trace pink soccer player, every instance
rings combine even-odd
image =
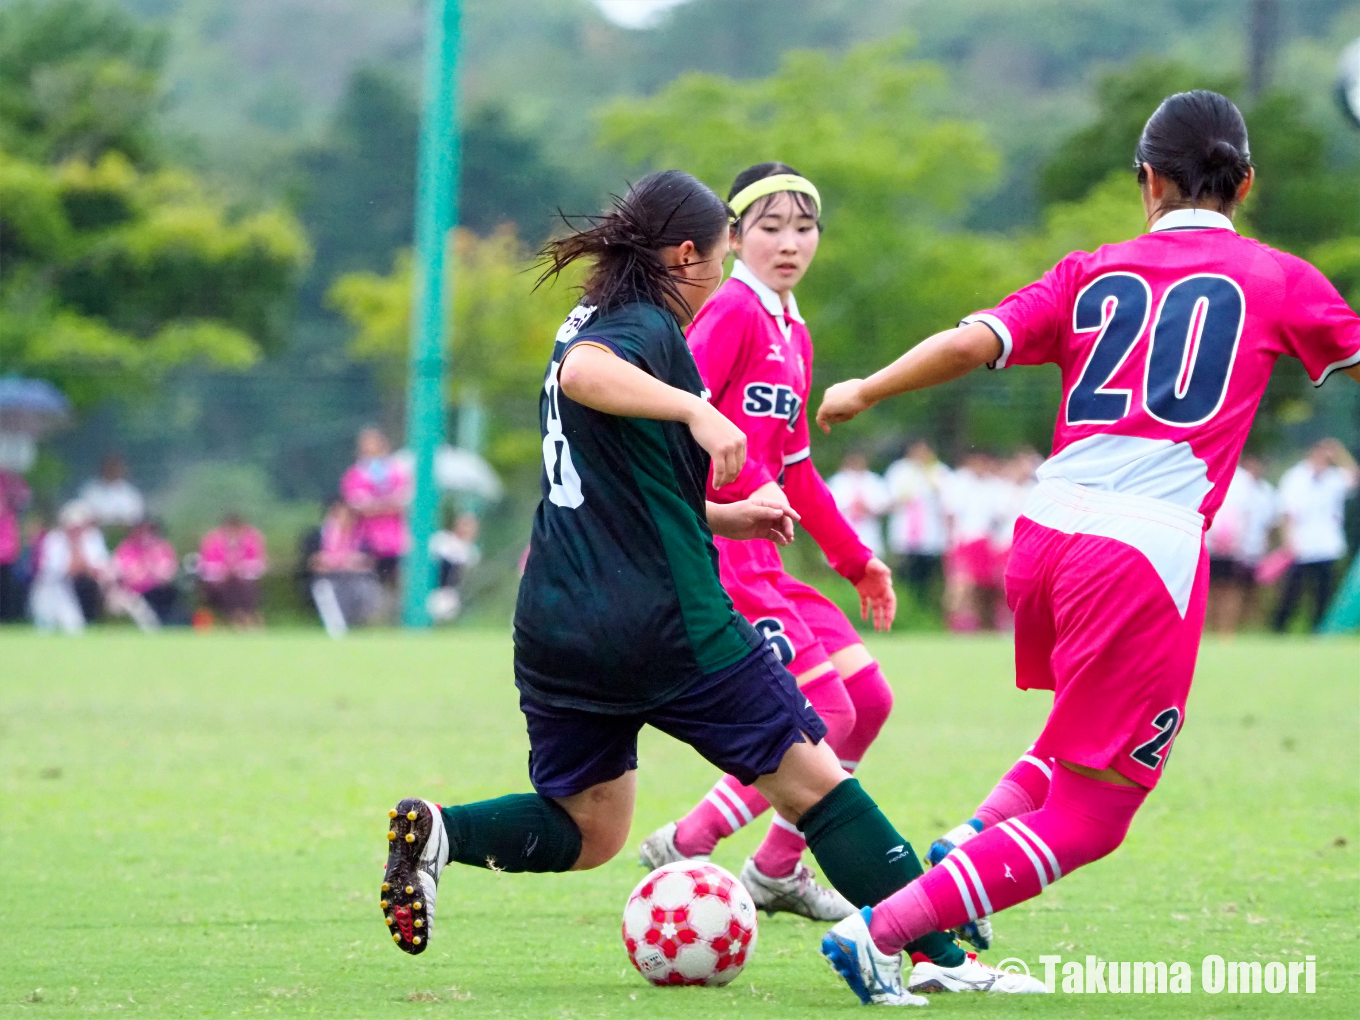
[[[340,488],[344,500],[360,516],[360,538],[365,549],[372,555],[379,579],[389,588],[395,587],[400,560],[409,547],[409,536],[405,519],[406,507],[412,496],[413,478],[410,466],[403,457],[393,454],[385,434],[375,428],[364,428],[358,435],[356,445],[356,462],[347,469],[342,477]]]
[[[743,172],[735,181],[728,201],[736,215],[730,241],[738,257],[731,277],[702,308],[688,331],[688,341],[713,405],[747,435],[748,458],[736,482],[708,493],[711,500],[727,503],[758,495],[792,505],[833,566],[859,590],[864,611],[880,629],[890,626],[896,608],[889,570],[859,538],[840,512],[811,459],[806,409],[812,370],[812,343],[792,292],[815,255],[819,236],[820,198],[812,184],[781,163],[762,163]],[[717,537],[721,580],[738,610],[762,633],[827,726],[828,740],[846,769],[852,771],[888,716],[893,696],[878,666],[843,613],[818,591],[787,574],[773,541],[729,541]],[[818,885],[800,858],[806,843],[795,827],[776,816],[765,840],[740,875],[759,908],[790,911],[815,919],[838,920],[855,909],[836,892]],[[682,858],[707,857],[719,840],[754,820],[770,806],[754,788],[726,775],[686,817],[657,831],[641,846],[642,862],[654,867]]]
[[[1008,602],[1015,614],[1017,686],[1055,691],[1052,711],[1034,747],[981,808],[971,829],[935,867],[881,903],[841,922],[823,940],[823,952],[865,1003],[902,986],[900,950],[927,931],[947,930],[1036,896],[1052,881],[1115,850],[1162,773],[1182,724],[1205,615],[1208,567],[1203,535],[1221,503],[1271,371],[1282,353],[1299,358],[1316,386],[1338,370],[1360,380],[1360,320],[1321,273],[1304,261],[1236,234],[1231,217],[1254,182],[1245,124],[1235,105],[1217,93],[1197,90],[1168,97],[1148,121],[1134,156],[1150,231],[1130,241],[1069,255],[1037,282],[920,344],[876,375],[831,386],[817,415],[821,427],[848,420],[886,397],[946,382],[978,367],[1056,363],[1062,370],[1063,396],[1052,448],[1017,524],[1005,581]],[[906,984],[917,990],[950,988],[930,964],[919,963]]]
[[[261,531],[247,524],[238,513],[227,513],[219,527],[208,532],[200,543],[198,567],[204,598],[210,608],[220,613],[234,626],[246,628],[262,626],[263,621],[259,612],[259,583],[268,568],[265,541]]]

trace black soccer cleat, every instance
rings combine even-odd
[[[393,939],[400,949],[414,956],[423,952],[429,943],[435,910],[437,883],[448,857],[448,841],[438,805],[417,798],[406,798],[389,812],[389,854],[381,891],[380,905]]]

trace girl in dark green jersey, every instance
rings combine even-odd
[[[922,872],[914,853],[822,741],[826,729],[779,660],[733,606],[720,583],[713,536],[790,542],[797,515],[782,501],[754,499],[725,504],[705,502],[708,473],[718,489],[735,479],[745,461],[745,435],[710,404],[681,329],[721,282],[731,211],[711,190],[687,174],[668,170],[643,178],[606,212],[545,249],[545,280],[580,258],[592,265],[581,302],[558,332],[539,402],[544,462],[542,493],[515,618],[515,673],[530,742],[530,780],[536,792],[446,808],[420,798],[403,799],[391,813],[390,850],[382,897],[383,914],[400,949],[417,954],[428,946],[439,876],[448,860],[507,872],[587,870],[609,861],[627,840],[635,800],[637,733],[647,723],[687,743],[716,766],[759,788],[781,815],[801,828],[828,879],[855,905],[876,902]]]

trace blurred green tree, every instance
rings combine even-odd
[[[309,248],[295,220],[281,211],[235,214],[186,172],[159,167],[153,120],[160,41],[123,14],[90,0],[60,0],[46,5],[24,0],[0,10],[0,315],[0,360],[8,370],[43,376],[59,383],[82,406],[189,361],[242,368],[281,342],[291,295]]]
[[[454,300],[450,315],[452,375],[450,384],[455,401],[474,388],[486,407],[491,432],[486,456],[501,469],[538,468],[541,442],[538,421],[538,392],[557,329],[573,302],[566,290],[578,277],[570,272],[555,285],[536,288],[531,255],[508,224],[484,238],[466,229],[455,234]],[[409,251],[403,251],[388,275],[360,272],[339,277],[328,293],[327,303],[344,316],[354,330],[350,354],[377,366],[382,383],[391,395],[403,393],[409,347],[413,275]]]

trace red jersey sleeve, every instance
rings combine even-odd
[[[810,458],[810,432],[807,417],[807,408],[811,390],[812,351],[810,339],[802,345],[804,383],[801,392],[801,405],[795,429],[789,434],[784,461],[783,487],[790,503],[800,516],[802,526],[823,551],[833,569],[855,584],[862,579],[865,567],[874,554],[861,541],[839,510],[827,486]]]
[[[1066,257],[1039,280],[1010,295],[995,308],[974,313],[961,321],[961,326],[979,321],[992,329],[1002,344],[1002,354],[989,367],[999,369],[1012,365],[1034,365],[1061,362],[1061,336],[1071,314],[1072,304],[1068,283],[1072,276],[1072,267],[1084,253],[1074,252]]]
[[[1287,256],[1288,283],[1281,334],[1287,351],[1302,362],[1314,386],[1320,386],[1334,372],[1360,364],[1360,318],[1319,270],[1301,259]]]

